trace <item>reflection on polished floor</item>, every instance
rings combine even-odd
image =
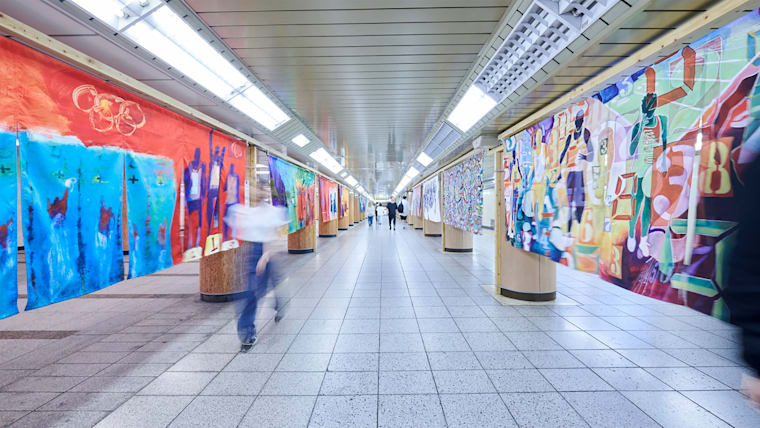
[[[760,413],[750,408],[738,390],[745,368],[738,353],[737,331],[729,325],[686,308],[642,297],[583,274],[559,267],[558,301],[545,304],[526,304],[492,296],[492,240],[477,241],[475,254],[447,254],[440,251],[440,239],[422,237],[421,231],[373,229],[362,223],[335,239],[320,239],[317,254],[288,256],[290,271],[284,290],[289,301],[285,318],[278,325],[271,321],[272,310],[261,310],[263,330],[259,342],[249,354],[238,354],[234,303],[202,303],[198,297],[197,264],[187,264],[150,276],[128,281],[90,295],[0,321],[0,423],[22,426],[273,426],[411,426],[563,426],[760,426]]]

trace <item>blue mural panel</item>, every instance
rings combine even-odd
[[[17,284],[17,190],[16,133],[0,132],[0,319],[13,315],[18,313],[17,302],[18,295]]]

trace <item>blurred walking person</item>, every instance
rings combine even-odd
[[[247,286],[240,310],[237,329],[239,338],[242,344],[241,351],[246,352],[257,342],[257,332],[255,321],[259,300],[268,292],[278,279],[277,271],[273,258],[274,248],[280,237],[279,229],[287,223],[285,208],[273,206],[263,201],[259,201],[255,207],[249,207],[239,204],[230,207],[225,220],[230,226],[237,229],[237,238],[242,242],[241,251],[244,251],[247,273],[246,278]],[[279,303],[275,292],[275,311],[280,310]],[[282,314],[278,312],[274,320],[278,322]]]
[[[375,211],[374,207],[368,207],[367,211],[368,219],[368,223],[371,228],[373,225],[373,220],[375,215]]]
[[[744,358],[747,364],[754,372],[754,376],[744,375],[742,388],[755,406],[760,407],[760,288],[760,265],[758,261],[760,257],[760,223],[755,216],[760,208],[760,201],[757,196],[760,192],[760,157],[747,167],[742,175],[743,187],[737,186],[735,196],[739,201],[740,212],[736,246],[730,259],[731,269],[728,285],[723,291],[723,296],[729,309],[732,323],[740,327]]]

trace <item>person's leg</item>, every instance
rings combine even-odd
[[[249,289],[246,295],[244,306],[240,314],[237,327],[239,338],[242,344],[252,344],[255,340],[256,334],[255,319],[258,303],[258,299],[256,295],[255,289]]]

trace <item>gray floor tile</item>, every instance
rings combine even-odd
[[[563,348],[558,344],[549,336],[543,332],[505,332],[505,334],[518,350],[560,350]]]
[[[578,369],[540,369],[540,371],[549,382],[559,391],[603,391],[614,389],[591,370],[580,368]]]
[[[339,335],[333,352],[338,353],[352,353],[363,352],[376,353],[379,349],[379,334],[376,333],[372,334],[343,334]]]
[[[760,426],[760,413],[749,404],[744,396],[735,391],[686,391],[681,393],[704,408],[733,426],[740,427],[755,427]]]
[[[202,354],[190,353],[172,366],[169,371],[220,371],[231,361],[235,354],[220,354],[206,353]]]
[[[309,372],[274,372],[271,376],[260,393],[263,395],[317,395],[319,390],[325,373]]]
[[[743,367],[700,367],[697,369],[726,385],[734,389],[738,390],[742,388],[742,379],[744,375],[756,376],[750,369]]]
[[[459,394],[482,393],[491,393],[496,391],[485,371],[481,370],[468,370],[464,371],[434,371],[433,374],[439,394]]]
[[[101,411],[37,411],[28,414],[14,423],[12,427],[54,427],[58,428],[67,427],[76,428],[74,427],[93,426],[109,413]]]
[[[28,411],[33,410],[43,405],[58,396],[58,393],[32,392],[0,392],[0,411]]]
[[[461,332],[495,332],[499,331],[496,325],[488,318],[453,318],[456,324]]]
[[[29,413],[28,411],[0,411],[0,426],[10,426],[14,422]]]
[[[423,345],[422,338],[419,333],[388,333],[380,335],[380,353],[391,352],[424,352],[425,349]]]
[[[664,351],[687,364],[696,367],[708,367],[731,366],[738,366],[739,364],[705,349],[665,349]]]
[[[477,306],[453,306],[449,304],[447,308],[452,317],[459,318],[470,317],[481,318],[486,316],[484,312]],[[453,298],[453,303],[460,303],[463,298]]]
[[[295,335],[261,335],[256,345],[249,351],[253,353],[281,354],[287,352],[290,346],[294,341],[296,337]],[[235,352],[238,353],[240,349],[239,340]],[[312,335],[303,335],[304,338]],[[196,353],[200,347],[195,349]],[[330,352],[330,350],[324,352]]]
[[[440,401],[437,395],[380,395],[379,402],[378,427],[434,428],[439,427],[446,427],[446,422],[443,413]]]
[[[618,391],[652,391],[671,390],[671,387],[661,381],[656,377],[641,368],[595,368],[594,372],[611,385]]]
[[[372,372],[329,372],[325,374],[320,391],[320,395],[373,395],[377,394],[378,388],[378,372],[374,371]]]
[[[37,371],[32,373],[21,371],[16,371],[23,375],[43,376],[64,376],[85,377],[92,376],[110,366],[110,364],[52,364],[42,368]],[[3,383],[3,380],[0,380],[0,386],[10,382],[11,381]]]
[[[641,367],[685,367],[686,364],[661,350],[653,349],[622,349],[617,351],[626,358]]]
[[[240,422],[254,401],[254,397],[244,397],[198,396],[174,419],[170,426],[175,427],[236,427]]]
[[[731,388],[698,370],[690,367],[677,367],[675,368],[648,368],[647,371],[674,389],[679,390],[726,390]]]
[[[569,352],[577,358],[587,366],[592,368],[601,367],[636,367],[636,364],[627,359],[614,350],[572,350]]]
[[[435,394],[437,390],[430,371],[383,371],[379,373],[379,394]]]
[[[129,428],[141,428],[149,426],[166,426],[192,401],[194,397],[188,396],[135,396],[121,406],[102,420],[96,426],[102,428],[110,427]]]
[[[523,351],[523,355],[537,368],[582,368],[586,366],[583,363],[567,351]]]
[[[326,371],[330,360],[331,354],[327,353],[321,354],[292,354],[288,353],[283,357],[276,369],[278,371],[313,371],[322,372]]]
[[[432,370],[479,370],[483,368],[473,352],[431,352],[426,355],[428,355],[429,362]]]
[[[427,354],[418,352],[416,353],[410,353],[403,352],[399,353],[381,353],[379,357],[379,371],[394,371],[417,370],[430,370]]]
[[[607,349],[609,347],[584,331],[551,331],[546,333],[556,342],[566,349],[571,350],[584,350]]]
[[[444,318],[451,317],[449,310],[444,306],[433,306],[429,307],[416,307],[414,308],[417,319],[436,318]]]
[[[442,394],[440,398],[447,424],[450,428],[461,427],[476,427],[491,428],[516,427],[517,425],[507,409],[503,402],[497,394]]]
[[[340,428],[377,426],[378,395],[360,395],[358,396],[319,396],[315,405],[309,426],[318,427],[331,427]]]
[[[270,372],[222,372],[217,375],[203,390],[200,394],[205,395],[246,396],[256,396],[270,377]]]
[[[471,350],[464,336],[460,333],[423,333],[422,335],[426,352],[452,351],[469,351]]]
[[[552,392],[546,393],[503,393],[501,396],[510,412],[520,427],[540,428],[549,427],[561,427],[565,428],[580,427],[588,427],[586,423],[559,393]]]
[[[379,353],[336,353],[331,356],[328,368],[329,371],[377,371],[379,364]]]
[[[593,427],[655,427],[659,425],[622,395],[617,392],[564,392],[563,396],[584,419],[588,423]]]
[[[87,379],[70,390],[72,392],[137,392],[154,380],[154,377],[136,376],[120,376],[116,377],[106,376],[95,376]]]
[[[230,371],[260,371],[269,372],[275,370],[282,358],[284,354],[264,354],[242,353],[235,356],[224,369],[225,372]]]
[[[379,333],[380,325],[380,319],[347,319],[343,321],[340,332],[342,334],[362,334]]]
[[[466,333],[462,333],[470,347],[474,351],[513,351],[517,349],[515,347],[502,332],[467,332]]]
[[[554,388],[537,369],[511,369],[509,370],[490,370],[487,372],[498,392],[552,392],[556,390]]]
[[[303,427],[307,426],[316,400],[316,396],[259,396],[241,422],[240,427],[262,428]]]
[[[495,352],[476,352],[475,354],[480,362],[482,367],[487,370],[513,369],[532,368],[533,366],[524,356],[520,351],[497,351]]]
[[[214,377],[217,373],[205,372],[166,372],[158,377],[137,393],[141,395],[198,395]]]
[[[341,329],[342,322],[341,318],[336,320],[308,320],[305,322],[300,330],[289,334],[294,334],[299,332],[302,334],[338,334]]]
[[[541,331],[576,331],[580,329],[575,325],[560,316],[542,316],[540,317],[528,317],[531,323],[537,326]]]
[[[381,320],[380,331],[382,333],[419,333],[419,328],[416,319],[398,318],[386,318]]]
[[[570,316],[565,317],[565,319],[578,327],[583,330],[591,331],[612,330],[619,330],[619,328],[597,317],[588,317],[584,316],[580,317]]]
[[[540,331],[540,329],[527,318],[520,316],[516,317],[502,318],[494,318],[492,320],[502,332],[527,332]]]
[[[85,377],[65,377],[47,376],[43,377],[29,376],[17,380],[14,382],[4,386],[1,390],[11,392],[63,392],[69,390],[86,379]]]
[[[443,333],[460,332],[453,318],[418,318],[417,320],[420,332],[425,333]]]
[[[300,334],[295,339],[290,346],[288,350],[289,353],[332,353],[337,339],[337,335],[308,335]]]
[[[46,411],[112,411],[130,398],[133,394],[125,393],[82,393],[68,392],[60,395],[51,401],[39,408],[39,410]]]
[[[681,427],[685,428],[700,427],[728,427],[728,425],[678,392],[672,391],[655,392],[651,391],[628,391],[623,393],[627,398],[662,426],[667,427]]]

